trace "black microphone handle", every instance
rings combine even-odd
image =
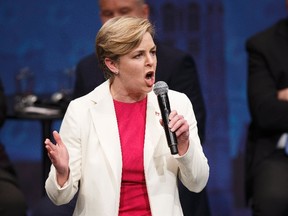
[[[171,154],[176,155],[174,154],[178,154],[177,141],[176,135],[174,131],[173,133],[168,126],[169,122],[169,115],[171,111],[170,109],[170,105],[169,101],[168,96],[167,94],[160,94],[157,96],[160,109],[163,122],[163,126],[165,131],[167,142],[170,149]]]

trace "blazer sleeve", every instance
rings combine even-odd
[[[209,175],[209,168],[208,161],[203,151],[198,134],[197,124],[194,113],[192,108],[191,103],[184,93],[177,97],[179,98],[181,97],[181,103],[178,102],[179,106],[178,108],[176,104],[172,104],[184,117],[188,121],[189,127],[189,146],[188,150],[185,155],[181,156],[175,156],[176,160],[177,159],[180,172],[179,173],[179,177],[182,183],[191,191],[196,192],[201,192],[206,185],[208,181]]]
[[[81,124],[82,121],[80,120],[79,109],[73,100],[68,107],[61,125],[60,131],[60,135],[63,142],[66,146],[69,154],[69,164],[70,174],[68,180],[63,187],[59,186],[56,179],[56,171],[53,165],[51,165],[51,169],[48,177],[46,181],[45,186],[47,194],[53,203],[57,205],[67,204],[74,196],[78,190],[78,186],[81,175],[81,159],[82,155],[81,148],[81,140],[80,136]]]

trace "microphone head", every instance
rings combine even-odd
[[[162,94],[166,94],[168,92],[168,88],[169,89],[167,84],[165,84],[167,83],[163,81],[159,81],[155,83],[153,90],[154,92],[157,96]]]

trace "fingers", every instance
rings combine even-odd
[[[51,140],[47,138],[46,139],[44,142],[47,149],[47,147],[52,148],[50,147],[54,145],[51,141]]]
[[[43,142],[45,143],[45,147],[48,153],[49,154],[50,154],[54,151],[55,145],[49,140],[51,139],[47,139]],[[49,156],[50,158],[50,155]]]
[[[172,111],[169,116],[169,125],[168,125],[172,132],[176,131],[184,122],[183,119],[184,121],[184,117],[182,115],[178,115],[176,111]]]
[[[56,144],[62,145],[62,140],[58,132],[57,131],[53,131],[53,135],[54,139],[56,142]]]
[[[161,125],[162,127],[164,123],[163,124],[163,119],[159,119],[159,121]]]
[[[172,132],[175,132],[177,137],[184,133],[186,133],[186,136],[189,136],[189,127],[188,122],[184,119],[183,115],[178,115],[178,114],[174,109],[169,115],[169,122],[168,126]],[[163,127],[163,119],[160,119],[160,123]]]
[[[177,137],[178,136],[185,132],[188,132],[189,130],[189,126],[187,122],[182,115],[178,115],[176,111],[172,111],[169,116],[170,121],[168,126],[172,132],[176,132]]]
[[[53,131],[53,136],[56,142],[55,145],[50,139],[46,138],[45,142],[44,140],[45,148],[46,148],[50,158],[51,153],[56,150],[56,145],[60,143],[62,143],[61,138],[58,132],[57,131]]]
[[[54,164],[56,163],[57,147],[54,143],[52,143],[50,139],[47,138],[44,142],[45,143],[45,147],[47,151],[47,154],[53,165]],[[57,134],[59,135],[58,132]],[[54,136],[54,133],[53,134]]]

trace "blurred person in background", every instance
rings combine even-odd
[[[254,216],[284,216],[288,215],[288,147],[287,143],[288,123],[288,18],[284,18],[276,23],[272,26],[254,35],[247,40],[246,45],[248,56],[248,100],[251,117],[251,122],[249,126],[246,155],[246,194]],[[288,11],[288,0],[286,0],[286,6]]]
[[[26,216],[27,206],[26,201],[22,192],[19,187],[17,175],[12,163],[9,158],[5,150],[4,146],[0,141],[0,216]],[[2,82],[0,79],[0,128],[2,127],[6,118],[6,102]]]

